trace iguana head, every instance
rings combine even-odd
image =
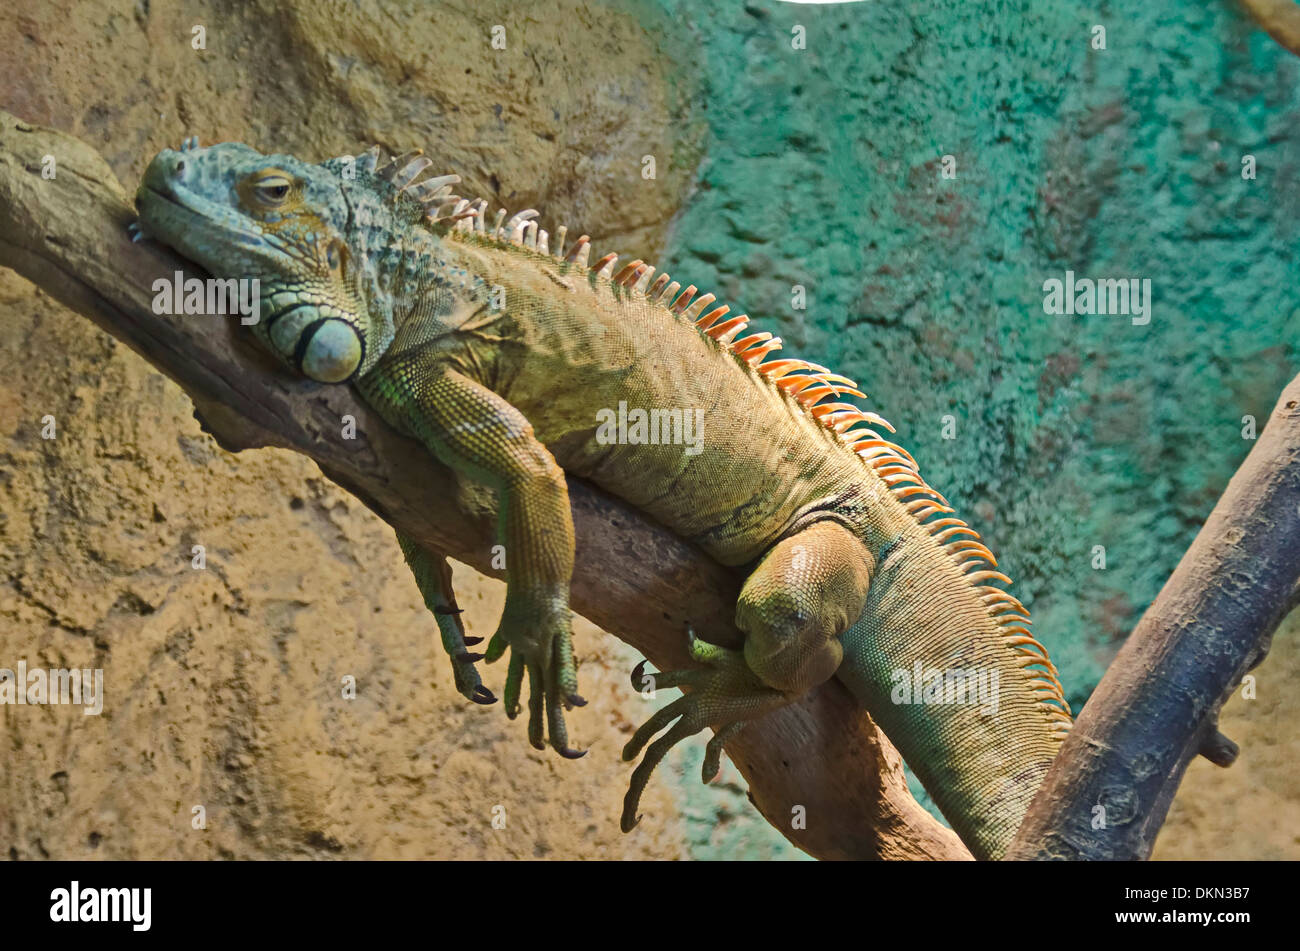
[[[287,155],[265,155],[246,145],[228,142],[203,149],[191,138],[179,150],[162,150],[147,167],[136,197],[142,231],[203,266],[218,278],[259,279],[261,317],[253,331],[281,360],[313,380],[332,383],[348,381],[377,357],[392,335],[392,306],[377,260],[423,213],[418,201],[396,202],[393,186],[372,174],[374,163],[345,157],[313,165]]]

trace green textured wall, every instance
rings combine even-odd
[[[711,132],[696,190],[675,225],[665,266],[783,335],[788,349],[857,378],[935,486],[985,535],[1052,652],[1076,710],[1177,561],[1251,444],[1242,438],[1242,416],[1265,420],[1280,389],[1300,368],[1293,257],[1300,221],[1299,63],[1228,2],[974,4],[957,0],[812,6],[774,2],[700,4],[697,0],[658,0],[693,41],[706,74],[702,111]],[[696,855],[790,855],[792,851],[734,801],[743,785],[695,786],[699,749],[679,757],[687,811],[699,816]],[[1080,276],[1151,279],[1151,323],[1139,327],[1123,316],[1046,316],[1042,282],[1068,269]],[[1241,158],[1255,155],[1258,179],[1242,180]],[[807,310],[791,309],[794,284],[807,288]],[[956,158],[957,179],[940,177],[945,153]],[[1106,50],[1092,49],[1094,24],[1106,27]],[[791,48],[794,25],[806,28],[806,49]],[[942,438],[944,415],[954,417],[957,438]],[[1105,571],[1093,568],[1094,546],[1105,546]]]

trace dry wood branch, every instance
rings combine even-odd
[[[1189,761],[1199,753],[1225,767],[1237,757],[1236,745],[1217,731],[1218,711],[1245,674],[1265,657],[1274,630],[1294,604],[1300,583],[1300,380],[1298,376],[1284,391],[1262,433],[1177,568],[1124,645],[1085,706],[1021,826],[1007,858],[1134,859],[1147,858]]]
[[[1259,25],[1278,43],[1293,54],[1300,56],[1300,8],[1294,0],[1242,0],[1242,4]]]
[[[202,277],[199,268],[150,243],[131,244],[124,229],[134,216],[129,202],[100,155],[74,138],[30,126],[0,111],[0,261],[130,346],[184,388],[205,426],[229,451],[262,446],[285,447],[311,456],[328,477],[359,497],[387,522],[489,575],[494,517],[457,508],[454,480],[423,448],[391,431],[349,388],[322,386],[284,375],[240,333],[237,319],[156,316],[151,309],[153,281],[179,270]],[[771,823],[803,850],[822,858],[970,858],[958,840],[917,805],[908,792],[897,753],[839,682],[831,682],[798,704],[752,725],[727,746],[729,753],[749,782],[754,803]],[[577,536],[577,561],[572,596],[573,608],[643,652],[662,669],[684,666],[686,619],[709,641],[738,644],[731,617],[742,579],[619,501],[576,479],[569,482]],[[338,438],[344,414],[357,418],[357,439]],[[41,178],[41,158],[47,154],[56,157],[57,177]],[[794,805],[806,807],[807,829],[790,829]],[[580,741],[584,727],[579,713],[570,726]]]

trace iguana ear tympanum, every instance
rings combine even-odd
[[[638,260],[621,265],[612,253],[590,265],[587,235],[565,247],[565,228],[550,237],[526,210],[511,217],[451,194],[457,177],[422,178],[431,161],[415,153],[390,161],[376,150],[315,165],[233,143],[204,148],[190,141],[153,159],[138,190],[139,228],[222,278],[259,279],[261,318],[253,331],[289,368],[319,382],[351,384],[393,427],[418,440],[446,466],[497,493],[509,584],[504,614],[485,656],[510,655],[505,688],[506,713],[516,715],[525,673],[529,683],[529,741],[572,757],[563,711],[580,703],[567,608],[575,542],[564,474],[569,471],[622,498],[726,565],[753,565],[736,608],[743,652],[691,640],[697,668],[654,675],[658,686],[692,688],[637,729],[623,755],[633,760],[650,744],[632,777],[621,824],[630,830],[648,775],[673,744],[711,726],[704,773],[715,772],[724,742],[746,722],[793,701],[829,677],[839,676],[895,743],[960,836],[980,858],[1003,853],[1071,722],[1054,666],[1028,629],[1029,616],[978,536],[920,476],[912,456],[877,432],[890,424],[844,399],[861,395],[852,381],[810,362],[776,356],[782,342],[768,333],[746,333],[747,319]],[[399,542],[441,631],[459,691],[475,702],[489,702],[457,615],[446,558],[399,534]]]

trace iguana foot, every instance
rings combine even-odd
[[[495,703],[496,698],[492,691],[483,685],[475,663],[486,655],[479,653],[471,653],[466,648],[482,642],[482,638],[465,635],[460,619],[461,609],[438,606],[433,611],[441,629],[445,625],[451,626],[451,630],[444,632],[444,642],[447,646],[453,670],[454,683],[459,693],[474,703],[488,705]]]
[[[460,694],[473,702],[485,705],[495,703],[496,697],[483,684],[474,663],[484,655],[469,652],[467,648],[481,642],[482,638],[467,636],[461,617],[462,611],[457,605],[452,584],[452,572],[447,558],[439,553],[424,549],[414,538],[398,531],[397,539],[420,590],[426,606],[434,615],[444,649],[451,660],[455,686]]]
[[[536,612],[516,610],[507,597],[507,605],[498,630],[490,642],[485,657],[490,664],[511,650],[504,695],[507,716],[512,720],[520,713],[520,698],[524,673],[528,674],[529,696],[529,741],[536,749],[545,749],[543,719],[551,746],[564,758],[577,759],[586,753],[569,747],[563,710],[587,704],[577,692],[577,676],[567,609]]]
[[[620,828],[626,833],[635,827],[640,818],[637,812],[640,798],[654,769],[672,746],[708,727],[714,727],[715,733],[708,743],[702,768],[702,782],[709,783],[717,774],[724,745],[749,722],[790,703],[794,698],[766,685],[751,671],[742,652],[713,645],[699,639],[688,629],[691,658],[707,667],[644,675],[644,660],[631,672],[634,689],[684,687],[691,691],[658,711],[638,729],[624,748],[622,756],[625,761],[634,760],[654,735],[676,720],[670,730],[649,745],[644,758],[633,772],[625,799]]]

